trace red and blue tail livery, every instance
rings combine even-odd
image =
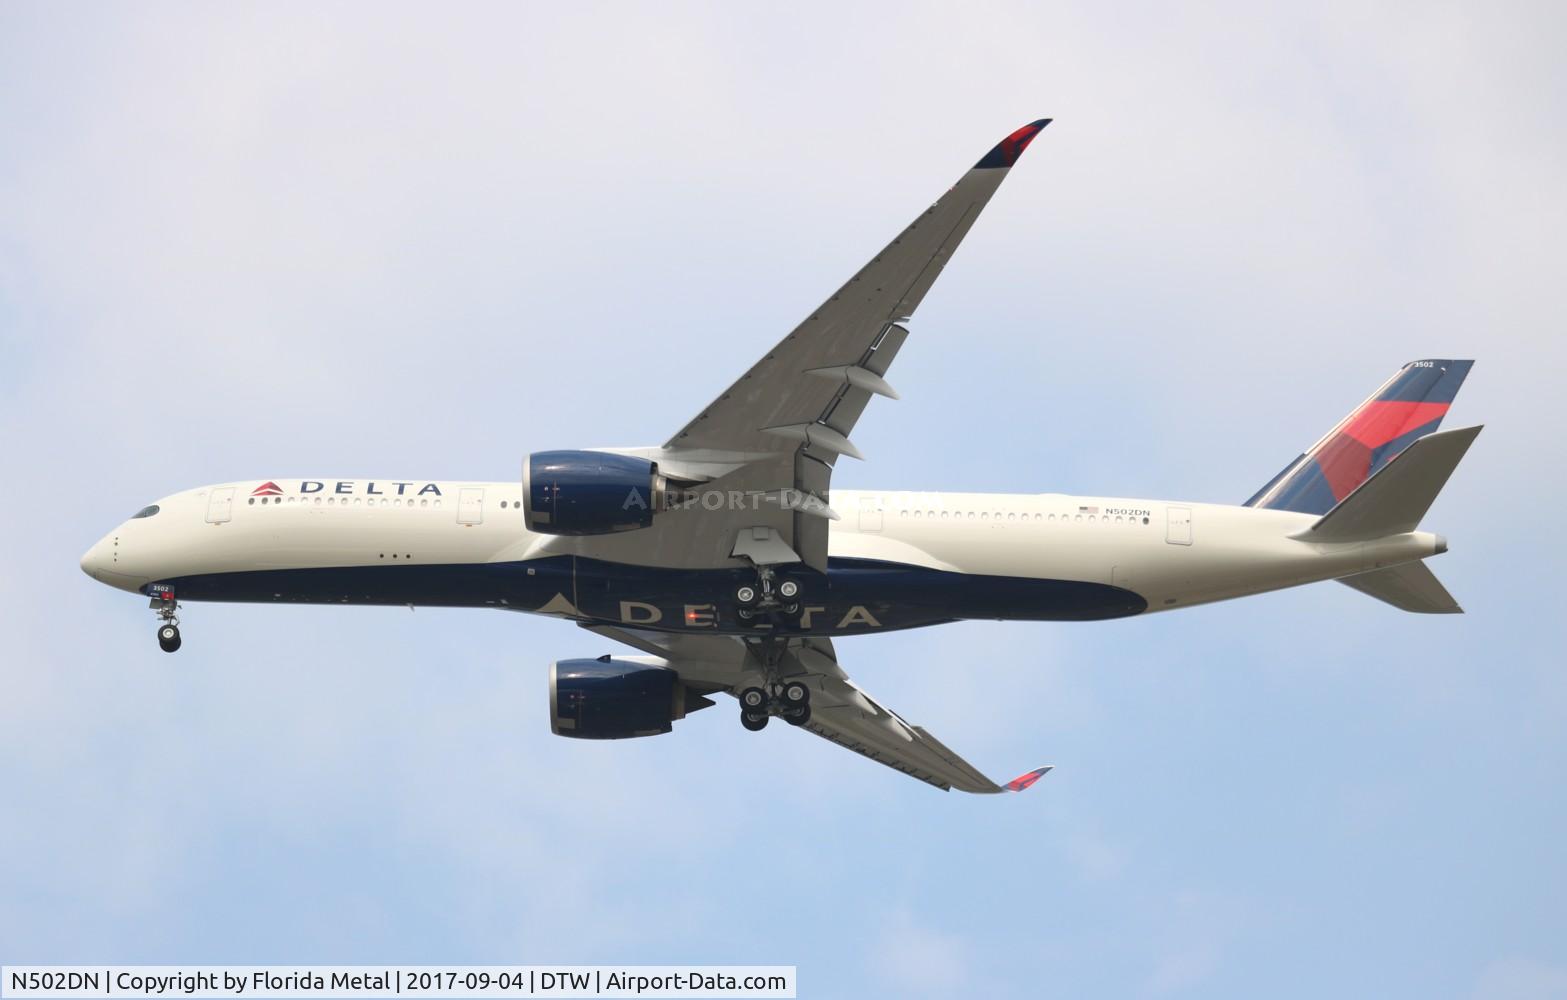
[[[1437,431],[1474,361],[1429,359],[1410,362],[1307,452],[1296,459],[1247,502],[1246,506],[1324,515],[1417,439]]]

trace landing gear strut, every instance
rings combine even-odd
[[[740,584],[734,591],[734,598],[740,619],[748,621],[775,614],[794,615],[800,612],[799,598],[802,591],[802,584],[794,578],[779,577],[772,565],[761,564],[756,566],[757,581]]]
[[[791,725],[803,725],[811,719],[810,690],[806,684],[796,681],[771,681],[764,687],[747,687],[739,693],[742,726],[750,731],[759,731],[765,727],[770,717],[776,715]]]
[[[172,590],[156,591],[152,594],[150,607],[155,611],[161,623],[157,632],[159,646],[164,652],[172,653],[178,650],[182,644],[177,617],[178,606]]]

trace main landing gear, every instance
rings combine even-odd
[[[150,606],[156,613],[161,623],[157,631],[158,642],[161,649],[168,653],[176,652],[182,644],[177,617],[178,605],[172,590],[153,592]]]
[[[759,634],[745,638],[749,659],[758,672],[761,683],[739,690],[742,726],[750,731],[761,731],[773,716],[780,716],[791,725],[803,726],[811,719],[810,688],[800,679],[803,667],[788,656],[788,640],[783,634],[797,624],[788,620],[800,614],[804,582],[820,579],[825,590],[825,577],[806,576],[801,557],[782,540],[775,528],[755,526],[740,530],[730,555],[750,561],[755,571],[755,580],[738,583],[733,593],[739,619],[755,624]],[[786,575],[778,573],[778,566],[799,566],[800,571]]]
[[[808,722],[811,716],[809,687],[799,681],[785,681],[778,683],[771,683],[764,687],[747,687],[739,693],[742,726],[750,731],[761,731],[773,715],[781,716],[789,724],[799,726]]]

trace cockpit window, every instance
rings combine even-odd
[[[132,519],[146,518],[158,514],[161,508],[157,505],[153,504],[142,509],[132,516]]]

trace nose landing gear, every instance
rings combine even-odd
[[[779,615],[790,617],[800,613],[801,582],[795,578],[780,576],[771,565],[758,565],[756,569],[757,577],[755,582],[742,583],[735,590],[733,595],[739,618],[744,621],[753,621],[759,618],[764,622],[775,621]]]
[[[178,606],[172,589],[156,589],[152,592],[150,606],[156,613],[161,623],[157,632],[159,646],[164,652],[172,653],[178,650],[182,644],[177,617]]]

